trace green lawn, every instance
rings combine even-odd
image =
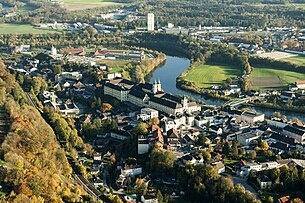
[[[235,67],[227,65],[213,64],[203,64],[196,67],[192,68],[188,74],[186,76],[186,80],[194,82],[198,87],[203,88],[209,88],[213,85],[218,84],[222,84],[227,78],[236,77],[240,75],[241,74],[241,70]]]
[[[100,59],[102,60],[98,60],[97,63],[98,65],[102,64],[106,64],[108,66],[112,68],[111,72],[116,72],[122,70],[123,66],[124,66],[131,62],[132,61],[117,59],[118,60],[106,59]]]
[[[104,7],[117,5],[121,5],[121,3],[117,3],[116,1],[112,0],[89,0],[91,1],[85,0],[60,0],[65,3],[64,4],[67,9],[72,11],[75,10],[81,10],[93,8],[98,7]]]
[[[224,165],[226,165],[234,163],[239,162],[239,160],[235,160],[225,159],[223,161]]]
[[[305,56],[304,56],[298,55],[300,56],[295,56],[287,58],[281,59],[283,61],[290,62],[300,66],[305,66]]]
[[[251,79],[254,89],[280,89],[285,87],[289,84],[299,80],[305,80],[305,74],[301,73],[293,72],[294,71],[278,70],[274,69],[271,67],[259,67],[257,66],[252,68],[254,68],[254,70],[251,75]]]
[[[49,30],[45,30],[34,28],[32,25],[28,24],[12,24],[6,23],[4,24],[0,24],[0,34],[27,34],[31,33],[32,34],[42,34],[55,32],[57,31]]]

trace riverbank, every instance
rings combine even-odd
[[[246,105],[249,106],[262,108],[276,110],[289,112],[300,113],[305,113],[305,107],[297,107],[293,106],[287,107],[289,106],[283,106],[275,105],[268,103],[250,103]]]
[[[162,89],[167,92],[177,95],[184,95],[198,101],[201,101],[208,105],[221,106],[227,101],[231,99],[230,97],[223,98],[223,96],[215,95],[215,90],[214,92],[202,91],[198,92],[187,89],[181,88],[178,84],[176,80],[182,72],[190,66],[190,60],[184,57],[178,57],[174,56],[166,55],[166,62],[156,69],[147,77],[146,82],[152,83],[156,80],[160,80],[162,84]],[[269,107],[262,107],[251,105],[247,106],[252,110],[263,113],[267,116],[272,116],[274,113],[274,111],[279,111],[282,115],[286,115],[288,119],[292,119],[296,117],[297,118],[305,121],[305,114],[297,111],[294,112],[290,111],[285,111],[282,109],[273,109]]]
[[[133,50],[144,51],[146,56],[147,57],[140,62],[132,63],[124,67],[122,71],[123,75],[123,78],[127,79],[132,80],[139,83],[143,83],[145,82],[145,78],[150,74],[156,69],[166,62],[166,56],[164,53],[149,49],[141,47],[125,46],[122,48]]]

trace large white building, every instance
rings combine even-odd
[[[139,120],[141,119],[143,121],[148,121],[153,118],[157,118],[159,117],[158,112],[159,111],[149,108],[142,108],[141,111],[141,113],[137,115],[137,119]]]
[[[63,72],[59,74],[58,73],[55,77],[55,81],[57,82],[61,82],[67,80],[73,80],[77,81],[82,79],[82,74],[80,72],[74,71],[76,72]]]
[[[189,102],[186,97],[180,98],[176,96],[163,92],[160,81],[156,82],[155,80],[154,84],[137,84],[125,79],[120,78],[116,78],[105,83],[104,88],[104,94],[114,97],[120,101],[127,101],[137,106],[142,107],[147,107],[170,114],[177,115],[175,114],[186,112],[190,113],[200,111],[201,107],[196,104],[196,102]]]
[[[303,81],[296,81],[295,84],[298,89],[305,89],[305,80],[301,80]]]
[[[147,27],[148,31],[154,31],[154,14],[152,13],[148,13],[147,18]]]

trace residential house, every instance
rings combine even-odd
[[[213,125],[212,124],[209,128],[209,131],[212,133],[214,133],[218,135],[222,135],[223,133],[223,129],[220,127]]]
[[[270,188],[272,184],[272,182],[267,176],[263,175],[265,176],[259,176],[257,179],[258,184],[260,189],[263,190],[271,189]]]
[[[295,84],[298,89],[305,89],[305,80],[301,80],[303,81],[296,81]]]
[[[283,100],[294,99],[296,97],[295,92],[289,91],[282,91],[280,95],[280,98],[285,99]]]
[[[180,142],[179,141],[179,136],[178,132],[174,129],[170,129],[167,133],[167,143],[170,147],[172,149],[176,149],[181,146]]]
[[[141,202],[144,203],[158,203],[157,195],[157,191],[155,190],[148,190],[146,194],[141,196]]]
[[[148,153],[148,152],[150,148],[150,143],[149,139],[144,137],[145,136],[140,136],[138,139],[138,154],[143,154]]]

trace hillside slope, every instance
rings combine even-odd
[[[0,200],[0,202],[58,202],[84,202],[83,198],[84,192],[79,186],[75,184],[71,177],[72,170],[68,162],[64,151],[57,142],[56,137],[51,127],[45,121],[37,110],[27,104],[27,100],[23,91],[12,75],[6,69],[2,63],[0,63],[0,105],[4,106],[10,117],[11,123],[10,129],[3,142],[0,148],[0,159],[4,160],[4,167],[0,167],[0,185],[4,185],[11,189],[10,194]]]

